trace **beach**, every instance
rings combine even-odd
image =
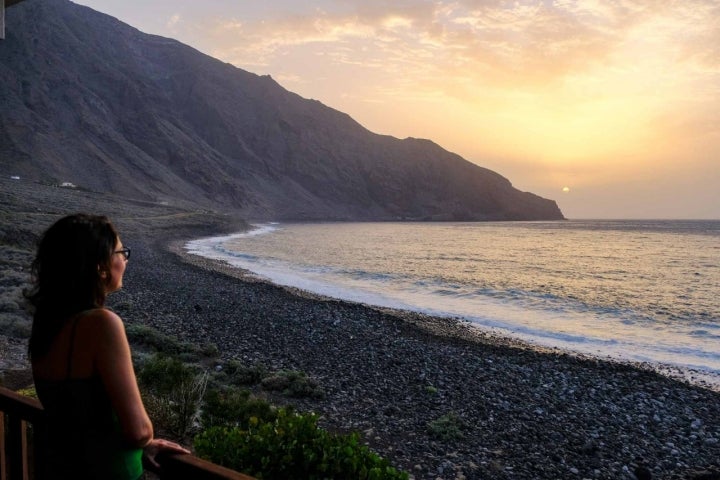
[[[229,214],[188,210],[89,192],[2,179],[0,183],[0,220],[3,278],[21,278],[26,274],[34,237],[61,215],[80,211],[107,214],[118,225],[124,244],[133,248],[122,291],[112,296],[109,303],[128,324],[145,324],[188,341],[216,344],[222,360],[236,359],[244,364],[303,371],[321,385],[325,397],[294,400],[269,396],[270,401],[294,404],[299,410],[320,413],[322,427],[339,432],[359,431],[368,446],[417,479],[562,478],[634,479],[720,478],[720,393],[664,376],[648,368],[567,354],[559,350],[535,348],[513,339],[490,335],[461,322],[325,298],[266,283],[220,263],[183,253],[182,245],[190,239],[235,232],[248,227],[244,221]],[[5,321],[0,339],[4,370],[23,370],[23,340],[12,335]],[[452,434],[442,438],[430,431],[429,425],[451,418]],[[6,288],[1,316],[21,318],[22,313],[13,311]]]

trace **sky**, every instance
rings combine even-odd
[[[218,59],[259,75],[269,74],[286,89],[346,113],[372,132],[399,137],[427,138],[470,161],[508,177],[516,188],[556,200],[567,218],[617,218],[720,219],[720,3],[716,0],[589,0],[585,1],[419,0],[342,0],[328,1],[274,0],[266,3],[253,0],[77,0],[81,4],[113,16],[145,32],[174,38]]]

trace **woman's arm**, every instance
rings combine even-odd
[[[131,359],[130,350],[123,323],[118,315],[106,309],[100,309],[93,313],[96,338],[96,353],[95,357],[96,367],[111,401],[112,406],[118,417],[124,438],[132,446],[142,448],[149,444],[153,438],[153,427],[142,402]]]

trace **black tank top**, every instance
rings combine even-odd
[[[118,421],[99,375],[83,378],[72,378],[72,362],[77,324],[84,314],[74,317],[67,360],[66,378],[62,380],[35,379],[36,391],[46,413],[47,426],[44,449],[48,455],[45,467],[50,478],[135,480],[142,474],[141,449],[129,448],[122,440]]]

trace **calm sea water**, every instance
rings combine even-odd
[[[544,346],[552,346],[598,356],[676,366],[707,382],[720,383],[720,221],[566,221],[558,222],[488,223],[356,223],[259,225],[248,233],[192,241],[185,247],[192,253],[219,259],[275,282],[338,298],[465,319],[482,328],[487,328]]]

